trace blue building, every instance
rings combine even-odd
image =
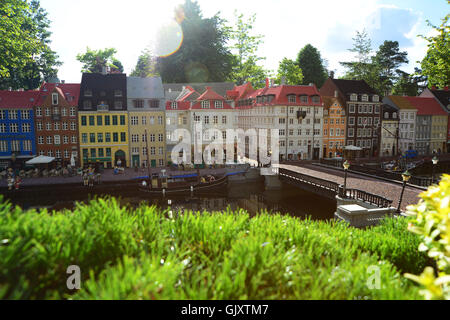
[[[34,119],[33,108],[34,103],[38,100],[39,91],[0,91],[0,167],[4,168],[11,167],[15,169],[21,168],[27,160],[33,158],[36,154],[36,143]]]

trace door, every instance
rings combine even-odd
[[[156,160],[151,160],[151,167],[154,168],[156,167]]]
[[[138,155],[133,155],[132,158],[132,166],[135,167],[140,167],[140,156]]]
[[[313,151],[313,160],[317,160],[319,159],[320,149],[321,148],[314,148]]]

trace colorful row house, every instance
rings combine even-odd
[[[130,142],[129,163],[129,167],[146,167],[149,165],[152,167],[162,167],[166,165],[165,138],[166,134],[165,129],[165,102],[163,85],[160,77],[149,78],[127,77],[127,84],[128,115],[129,123],[129,144]]]
[[[41,86],[38,99],[34,106],[35,123],[36,131],[37,154],[56,158],[57,162],[64,166],[71,163],[72,157],[76,165],[79,165],[78,120],[78,100],[80,89],[80,84],[52,83],[48,83],[44,82]]]
[[[323,157],[326,158],[342,157],[345,144],[346,119],[345,104],[339,97],[335,97],[321,96],[324,104],[324,117],[323,140]]]
[[[384,104],[382,109],[381,136],[381,152],[380,156],[386,156],[384,157],[394,156],[399,154],[398,145],[399,147],[399,117],[398,110],[390,105]]]
[[[129,159],[129,142],[128,138],[129,134],[127,104],[127,86],[125,74],[114,74],[84,73],[82,79],[80,87],[79,108],[79,133],[81,165],[101,166],[105,168],[111,168],[116,166],[127,167]]]
[[[36,91],[0,91],[0,167],[5,168],[9,167],[16,169],[23,167],[25,162],[36,155],[36,142],[33,106],[38,98],[40,92]]]

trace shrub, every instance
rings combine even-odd
[[[406,274],[406,277],[422,284],[425,288],[420,292],[428,299],[450,299],[450,175],[444,175],[439,185],[432,186],[426,191],[421,194],[421,199],[417,205],[407,207],[407,214],[417,217],[409,226],[409,230],[421,236],[422,240],[419,247],[419,251],[428,253],[428,256],[436,261],[438,274],[436,278],[433,267],[427,267],[419,277],[411,274]]]

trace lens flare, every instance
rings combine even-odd
[[[185,75],[188,82],[195,83],[201,83],[208,82],[209,76],[209,72],[206,66],[198,62],[190,62],[185,68]]]
[[[153,46],[152,52],[159,57],[167,57],[173,54],[178,51],[182,44],[184,38],[182,29],[180,25],[173,19],[171,22],[164,25],[159,28],[156,35],[156,40]]]

